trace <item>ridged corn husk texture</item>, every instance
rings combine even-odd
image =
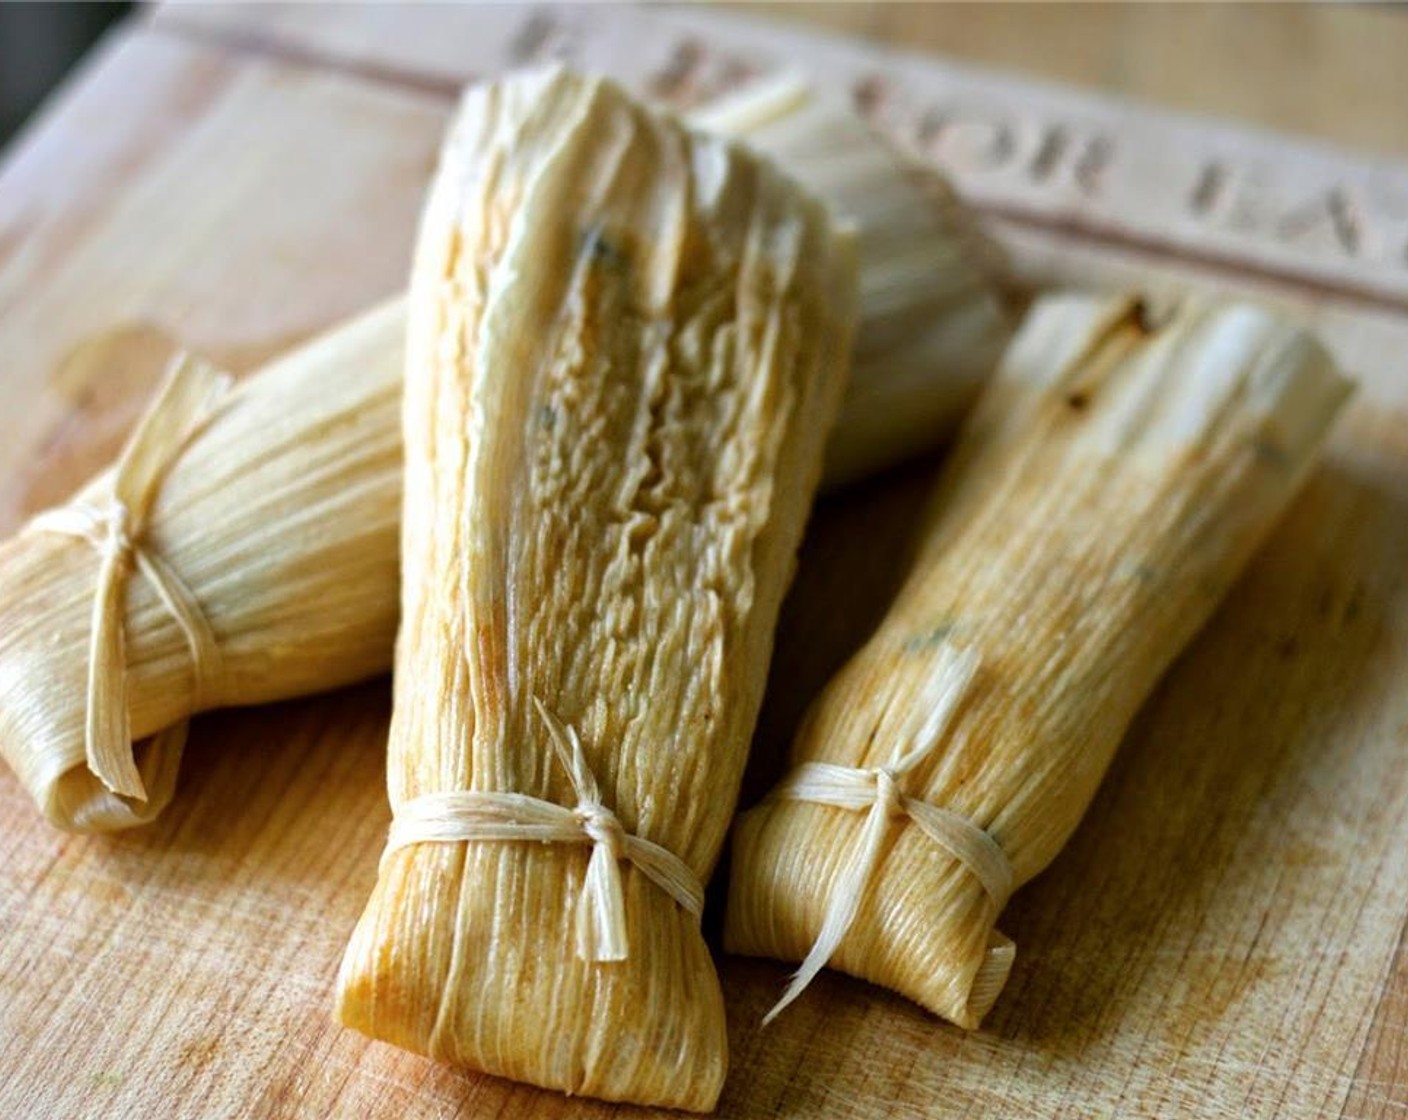
[[[704,129],[737,136],[778,162],[858,230],[861,313],[850,380],[826,459],[826,480],[830,487],[858,479],[935,448],[951,437],[1012,337],[1013,321],[1001,294],[1002,253],[979,230],[939,172],[903,159],[842,97],[817,91],[795,77],[784,75],[751,85],[691,114],[691,122]]]
[[[842,390],[855,310],[854,245],[834,234],[826,209],[745,148],[693,134],[639,107],[612,84],[549,70],[469,90],[449,135],[422,221],[411,291],[405,405],[406,460],[402,606],[388,766],[392,809],[447,791],[509,792],[571,808],[581,800],[545,731],[543,711],[578,738],[599,801],[628,833],[671,851],[703,882],[714,864],[730,821],[766,672],[775,621]],[[441,1059],[571,1093],[691,1109],[712,1108],[723,1081],[727,1053],[720,988],[696,918],[625,859],[620,862],[626,958],[605,963],[582,951],[577,919],[594,849],[581,843],[428,841],[389,850],[337,981],[340,1020],[374,1036]]]
[[[218,651],[218,673],[197,685],[190,643],[180,621],[130,555],[112,560],[131,569],[111,584],[111,598],[99,593],[106,537],[89,540],[34,525],[0,547],[0,751],[49,821],[75,832],[118,829],[150,821],[171,799],[183,738],[164,733],[205,708],[267,702],[334,687],[385,669],[396,627],[396,545],[400,500],[399,379],[386,376],[400,358],[400,307],[375,310],[259,371],[219,401],[193,430],[166,440],[169,452],[139,473],[157,472],[131,542],[187,590]],[[114,792],[89,769],[85,750],[90,670],[124,677],[127,717],[143,797]],[[114,472],[107,471],[74,496],[72,510],[110,511],[114,496]],[[95,601],[110,615],[119,655],[115,662],[111,642],[95,655]],[[171,413],[156,423],[180,423]]]
[[[901,793],[958,814],[997,841],[1019,886],[1050,864],[1082,817],[1137,707],[1209,615],[1292,496],[1349,390],[1322,349],[1304,332],[1252,306],[1185,304],[1161,326],[1147,327],[1136,301],[1075,295],[1046,297],[1032,311],[967,427],[937,490],[913,570],[879,629],[814,702],[794,744],[793,764],[822,762],[868,770],[889,765],[932,699],[935,676],[952,672],[956,649],[978,665],[963,699],[926,755],[900,779]],[[868,813],[773,796],[740,818],[735,835],[726,929],[729,950],[799,962],[809,953],[832,908],[859,895],[857,913],[830,959],[833,967],[899,991],[960,1026],[975,1027],[999,994],[1012,961],[1012,944],[994,928],[999,906],[970,870],[901,812],[891,816],[874,873],[856,876]]]

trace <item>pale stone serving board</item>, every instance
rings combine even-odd
[[[757,1024],[785,978],[783,966],[723,958],[734,1066],[719,1114],[732,1117],[1095,1116],[1396,1117],[1408,1112],[1408,258],[1408,167],[953,66],[745,22],[726,12],[598,9],[167,7],[113,37],[0,167],[0,521],[7,532],[30,510],[58,498],[111,454],[157,371],[165,331],[241,370],[402,284],[418,201],[459,82],[552,55],[611,72],[652,95],[689,101],[780,65],[852,92],[898,140],[945,167],[1009,249],[1022,281],[1242,293],[1291,306],[1314,324],[1364,386],[1321,471],[1225,606],[1142,713],[1087,821],[1053,869],[1016,898],[1003,925],[1020,946],[1012,981],[982,1032],[964,1035],[886,993],[829,974],[771,1029]],[[47,829],[7,772],[0,780],[0,1116],[644,1116],[437,1067],[334,1026],[329,992],[343,943],[371,885],[387,822],[381,770],[388,688],[377,682],[327,698],[199,719],[177,802],[155,827],[112,838],[66,838]],[[764,779],[806,698],[883,608],[925,476],[916,468],[847,495],[818,512],[785,621],[753,769]]]

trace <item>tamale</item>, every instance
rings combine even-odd
[[[373,311],[268,366],[228,392],[208,365],[190,357],[179,361],[115,467],[97,477],[64,506],[39,515],[0,550],[0,749],[48,820],[75,832],[117,829],[151,820],[171,798],[189,716],[206,708],[266,702],[338,686],[385,670],[394,638],[400,496],[399,378],[386,375],[398,365],[403,334],[401,307],[397,303]]]
[[[425,207],[412,278],[406,380],[402,609],[388,765],[394,824],[375,887],[346,954],[336,990],[342,1023],[437,1058],[575,1094],[700,1110],[714,1105],[727,1057],[721,991],[697,922],[703,887],[727,831],[764,682],[773,629],[842,389],[855,311],[854,248],[818,202],[743,147],[695,133],[634,103],[612,83],[555,70],[520,75],[466,92]]]
[[[983,236],[940,173],[898,154],[842,97],[818,91],[786,73],[746,87],[690,114],[692,125],[737,137],[775,160],[858,230],[861,311],[852,370],[837,427],[828,445],[825,474],[828,486],[854,481],[933,448],[950,438],[1011,338],[1012,325],[1001,288],[1002,252]]]
[[[1049,865],[1079,822],[1137,708],[1214,608],[1295,492],[1350,388],[1307,333],[1251,305],[1183,303],[1163,323],[1149,325],[1137,300],[1069,295],[1046,297],[1032,311],[966,428],[936,490],[906,582],[876,632],[821,692],[797,733],[790,774],[736,825],[725,939],[729,951],[803,962],[775,1015],[825,964],[896,990],[962,1027],[975,1027],[997,998],[1013,961],[1014,947],[994,926],[1007,895]]]

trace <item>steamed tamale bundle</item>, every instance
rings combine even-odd
[[[999,289],[1001,254],[978,230],[938,172],[906,162],[844,101],[786,75],[757,83],[691,114],[691,122],[705,129],[739,137],[777,161],[857,229],[860,276],[860,316],[852,370],[837,427],[828,446],[825,477],[832,484],[854,480],[933,448],[950,437],[1011,338],[1011,325]]]
[[[434,1057],[572,1093],[693,1109],[711,1108],[721,1087],[727,1056],[720,988],[698,924],[703,888],[727,830],[764,681],[775,620],[841,393],[854,319],[854,246],[834,234],[827,211],[762,158],[649,113],[610,83],[549,70],[469,90],[449,134],[422,221],[409,299],[401,619],[388,767],[394,822],[376,886],[348,949],[338,983],[338,1015],[348,1026]]]
[[[1048,866],[1080,820],[1130,720],[1159,677],[1201,626],[1292,496],[1349,390],[1325,354],[1304,332],[1250,306],[1186,306],[1153,327],[1133,300],[1070,296],[1040,301],[1020,332],[961,438],[935,496],[912,571],[882,625],[816,700],[794,742],[793,770],[761,805],[739,818],[725,932],[729,950],[803,962],[776,1014],[826,964],[899,991],[961,1026],[976,1027],[1004,985],[1015,948],[994,926],[1009,893]]]
[[[367,315],[274,363],[234,389],[197,358],[180,358],[116,464],[63,506],[35,517],[0,553],[0,750],[51,823],[80,832],[121,828],[148,821],[170,800],[189,716],[206,708],[271,701],[351,682],[384,669],[396,627],[396,539],[400,498],[399,381],[384,375],[398,361],[400,308],[390,306]]]

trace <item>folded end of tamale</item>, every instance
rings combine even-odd
[[[995,929],[989,932],[986,949],[966,1002],[966,1009],[971,1019],[960,1024],[970,1029],[975,1029],[990,1011],[1006,984],[1016,957],[1015,941]]]
[[[392,851],[384,861],[377,886],[349,945],[338,982],[337,1016],[345,1026],[441,1061],[575,1095],[699,1111],[714,1108],[727,1070],[727,1048],[722,996],[710,956],[695,919],[632,868],[622,871],[629,954],[621,961],[591,962],[580,955],[576,912],[589,861],[586,847],[521,843],[424,845]]]
[[[109,832],[146,824],[160,814],[174,794],[189,717],[210,708],[273,701],[338,686],[385,670],[397,621],[395,543],[400,503],[399,370],[404,341],[405,302],[394,299],[275,359],[228,394],[229,378],[185,350],[172,353],[163,381],[117,459],[64,502],[34,515],[0,553],[0,752],[50,824],[70,832]],[[107,331],[85,345],[97,367],[142,367],[152,359],[146,348],[129,355],[130,335]]]
[[[145,799],[126,797],[110,791],[88,767],[83,740],[82,703],[87,687],[86,660],[71,655],[75,647],[86,650],[93,563],[91,545],[54,534],[35,534],[14,539],[0,546],[0,582],[9,592],[0,608],[0,751],[48,822],[65,831],[83,833],[115,831],[148,823],[164,809],[173,795],[185,736],[176,728],[133,744],[133,758],[145,790]]]
[[[169,803],[174,793],[184,742],[184,727],[134,745],[134,757],[146,794],[144,799],[123,796],[108,789],[82,760],[31,791],[46,820],[58,829],[78,833],[106,833],[144,825],[155,819]]]
[[[831,967],[903,994],[934,1013],[965,1028],[976,1028],[1000,995],[1016,955],[1012,941],[993,928],[998,911],[971,872],[934,846],[916,825],[898,828],[881,870],[871,879],[855,919],[830,961]],[[731,953],[801,962],[816,941],[827,916],[836,883],[861,836],[861,815],[827,806],[793,801],[767,801],[739,817],[735,829],[724,947]]]

